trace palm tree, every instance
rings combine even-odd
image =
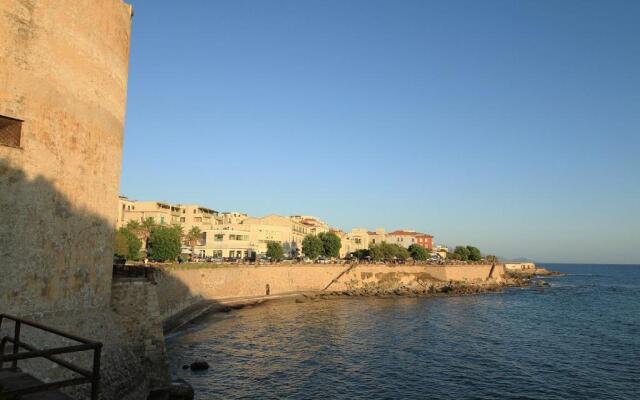
[[[155,221],[152,217],[148,217],[141,222],[135,221],[137,220],[132,220],[127,223],[127,227],[130,231],[134,232],[143,243],[146,251],[148,248],[148,240],[150,236],[152,228],[156,225]]]
[[[199,241],[201,237],[202,233],[200,228],[196,226],[193,226],[186,236],[188,242],[191,247],[191,254],[193,255],[195,246]]]

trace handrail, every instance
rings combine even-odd
[[[100,363],[102,343],[90,340],[32,321],[7,314],[0,314],[0,332],[2,328],[3,319],[14,321],[14,330],[13,337],[5,336],[0,341],[0,370],[4,367],[4,362],[11,362],[11,369],[18,371],[18,360],[38,358],[44,358],[81,375],[74,378],[31,386],[26,388],[0,391],[1,394],[5,394],[10,396],[17,395],[17,396],[53,390],[68,386],[87,384],[91,384],[91,400],[97,400],[99,394],[100,372]],[[20,341],[21,328],[23,324],[50,333],[81,343],[77,345],[72,345],[47,349],[39,349],[29,344]],[[93,351],[93,362],[92,369],[88,370],[55,356],[59,354],[77,353],[82,351]],[[11,354],[5,354],[5,347],[7,343],[11,343],[13,348]],[[19,352],[20,348],[26,349],[28,352]]]

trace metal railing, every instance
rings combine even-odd
[[[36,385],[19,389],[0,391],[1,394],[9,396],[19,396],[34,393],[50,391],[65,387],[86,384],[91,384],[91,400],[97,400],[99,394],[100,372],[100,364],[102,343],[89,340],[31,321],[5,314],[0,314],[0,333],[5,320],[14,321],[13,337],[5,335],[0,341],[0,369],[4,368],[4,363],[11,363],[10,369],[18,371],[18,361],[37,358],[44,358],[74,372],[80,376],[64,380]],[[81,344],[44,349],[40,349],[21,341],[21,329],[23,325],[29,326],[40,330],[75,341]],[[55,355],[74,353],[83,351],[93,351],[93,364],[91,370],[87,370],[61,358]],[[12,344],[12,352],[4,354],[7,342]],[[21,348],[28,351],[20,352]]]

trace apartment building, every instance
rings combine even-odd
[[[329,225],[318,218],[311,216],[294,215],[290,217],[291,220],[303,226],[304,234],[317,234],[325,232],[329,232],[330,228]]]
[[[253,217],[249,217],[242,221],[241,225],[248,227],[251,234],[251,240],[257,253],[262,254],[266,253],[267,245],[268,241],[275,241],[282,245],[285,255],[294,257],[300,255],[304,234],[300,232],[303,227],[302,224],[287,217],[276,215],[269,215],[261,218]]]
[[[369,238],[369,243],[373,245],[378,244],[379,244],[386,241],[386,234],[384,229],[382,228],[378,228],[374,231],[370,231],[368,232]]]
[[[248,216],[246,213],[234,212],[222,212],[218,214],[217,220],[217,224],[220,225],[239,224],[244,220],[248,218]]]
[[[201,240],[194,248],[194,254],[201,257],[221,257],[240,258],[249,257],[255,250],[250,240],[250,231],[246,229],[242,229],[234,226],[227,226],[223,227],[217,227],[203,231]]]
[[[353,228],[350,232],[346,234],[346,240],[343,241],[342,246],[345,250],[347,254],[363,249],[368,249],[370,246],[370,240],[369,233],[366,229],[360,228]]]
[[[429,250],[433,248],[432,242],[433,236],[427,234],[421,233],[411,230],[397,230],[386,234],[385,241],[391,244],[397,244],[406,248],[413,244],[416,244]]]
[[[253,254],[264,255],[267,250],[267,243],[273,241],[281,244],[285,255],[293,257],[300,255],[302,242],[305,235],[302,231],[306,226],[287,217],[276,215],[270,215],[263,217],[248,217],[244,215],[240,222],[223,224],[203,231],[203,240],[195,249],[195,254],[202,256],[239,258],[248,257]]]
[[[179,224],[183,211],[180,206],[172,205],[167,203],[154,201],[137,201],[131,200],[123,196],[119,196],[118,209],[116,224],[116,228],[126,226],[128,222],[133,220],[141,222],[150,217],[156,224],[165,225]]]
[[[189,232],[194,227],[198,227],[201,231],[213,229],[214,225],[218,225],[218,221],[219,213],[216,211],[208,208],[193,204],[176,206],[180,208],[179,224],[183,227],[183,232]]]

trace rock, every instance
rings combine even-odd
[[[305,300],[304,300],[300,298],[296,298],[295,301],[295,303],[305,303]]]
[[[194,391],[191,385],[187,382],[179,378],[178,380],[171,382],[168,389],[169,396],[169,400],[194,400]]]
[[[191,371],[192,370],[205,370],[209,368],[209,364],[206,361],[202,360],[198,360],[190,364]]]
[[[189,369],[189,365],[186,364],[182,366],[182,369],[187,370],[185,369]]]

